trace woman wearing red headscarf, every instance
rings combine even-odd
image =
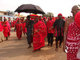
[[[22,24],[20,20],[17,20],[17,22],[15,26],[16,34],[19,40],[21,39],[22,35]]]
[[[80,56],[80,54],[78,54],[80,52],[80,11],[75,15],[75,21],[69,25],[68,29],[67,38],[66,38],[66,48],[67,48],[67,60],[80,60],[80,58],[77,58],[77,56],[79,55]],[[78,55],[77,54],[78,54]]]

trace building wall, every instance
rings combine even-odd
[[[0,15],[8,15],[8,12],[0,11]]]
[[[0,15],[4,15],[5,14],[0,12]]]

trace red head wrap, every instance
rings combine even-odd
[[[60,14],[59,12],[58,16],[61,15],[62,16],[61,12]]]

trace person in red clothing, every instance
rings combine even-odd
[[[80,11],[77,10],[74,20],[74,22],[70,24],[69,23],[68,31],[66,39],[66,43],[67,55],[67,60],[80,60],[80,57],[76,57],[79,56],[80,56],[80,54],[77,53],[80,53]],[[77,56],[77,54],[78,54],[78,55]]]
[[[46,25],[46,17],[43,17],[43,21]]]
[[[17,20],[14,20],[13,23],[13,27],[15,27]]]
[[[8,21],[11,27],[11,18],[9,16]]]
[[[53,21],[51,16],[47,22],[46,27],[47,25],[48,37],[47,35],[48,39],[48,47],[49,45],[52,46],[53,44],[53,39],[54,27],[53,29],[54,19]]]
[[[12,23],[12,27],[15,27],[17,20],[17,18],[15,18]]]
[[[38,22],[38,16],[35,20],[34,28],[33,32],[34,30],[33,37],[33,51],[39,50],[43,47],[45,46],[42,33],[41,32],[42,27],[43,27],[40,22],[39,20]]]
[[[0,21],[0,43],[3,42],[4,38],[3,32],[3,28],[1,18]]]
[[[10,35],[10,29],[11,31],[10,27],[11,29],[9,21],[7,21],[9,32],[9,37]]]
[[[24,19],[24,17],[21,18],[22,26],[22,31],[24,34],[25,36],[26,30],[26,23]]]
[[[26,30],[26,23],[25,20],[22,24],[22,29],[25,36]]]
[[[47,29],[46,24],[42,21],[42,17],[40,15],[39,18],[40,26],[43,26],[40,31],[41,31],[41,32],[43,36],[44,39],[47,35]]]
[[[46,24],[42,21],[42,17],[40,15],[38,19],[39,19],[38,23],[39,21],[39,25],[40,29],[39,28],[41,35],[42,33],[42,40],[45,41],[44,39],[46,38],[47,34],[47,29]],[[45,43],[44,41],[43,44]]]
[[[10,27],[8,22],[6,18],[5,17],[3,24],[3,33],[5,38],[6,36],[6,40],[8,40],[8,38],[10,35]]]
[[[13,27],[13,21],[11,21],[11,27]]]
[[[21,19],[18,19],[16,25],[15,26],[16,34],[19,40],[21,39],[22,35],[22,24],[20,20]]]

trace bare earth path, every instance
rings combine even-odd
[[[33,48],[27,49],[28,45],[26,40],[26,36],[23,35],[22,40],[17,40],[15,32],[11,32],[11,35],[8,41],[3,41],[5,42],[0,43],[0,60],[66,60],[66,54],[63,52],[62,47],[61,49],[60,47],[58,52],[55,51],[55,45],[52,46],[54,47],[49,47],[45,46],[45,47],[40,50],[42,51],[32,52]]]

